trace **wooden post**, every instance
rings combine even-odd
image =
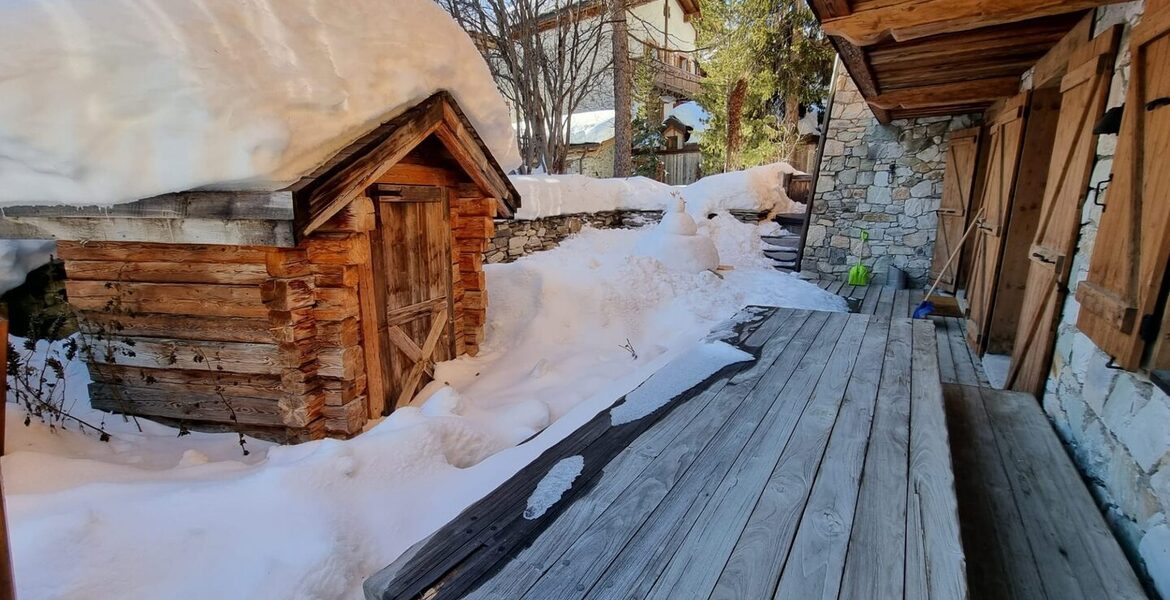
[[[15,589],[7,522],[6,509],[3,493],[2,473],[0,475],[0,600],[15,600]],[[0,306],[0,397],[7,403],[7,354],[8,324],[7,313],[3,306]],[[0,455],[3,455],[4,433],[6,406],[0,406],[5,410],[0,410]]]

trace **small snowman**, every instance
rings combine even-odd
[[[674,209],[666,211],[660,223],[639,239],[635,246],[635,254],[653,257],[671,269],[698,273],[702,271],[718,269],[719,263],[719,254],[714,244],[708,237],[697,234],[698,227],[694,220],[685,210],[685,201],[678,192],[672,192],[675,203]]]

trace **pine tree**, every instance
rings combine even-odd
[[[705,173],[739,169],[784,159],[790,152],[798,137],[796,126],[798,105],[818,101],[826,94],[831,74],[833,51],[803,0],[714,0],[703,4],[703,16],[696,22],[700,46],[709,49],[702,65],[706,74],[698,101],[711,116],[702,143]]]
[[[655,87],[655,66],[649,54],[636,61],[634,72],[633,99],[636,106],[632,126],[633,174],[656,179],[662,164],[657,151],[665,147],[665,139],[662,132],[662,103],[659,98],[659,93]]]

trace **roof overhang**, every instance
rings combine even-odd
[[[1021,76],[1055,49],[1068,35],[1088,41],[1092,22],[1085,14],[1091,8],[1124,0],[807,0],[838,53],[849,74],[879,121],[982,112],[996,101],[1019,93]]]

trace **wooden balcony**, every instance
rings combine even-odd
[[[694,99],[698,94],[701,88],[701,76],[665,62],[655,60],[655,85],[657,89],[687,99]]]

